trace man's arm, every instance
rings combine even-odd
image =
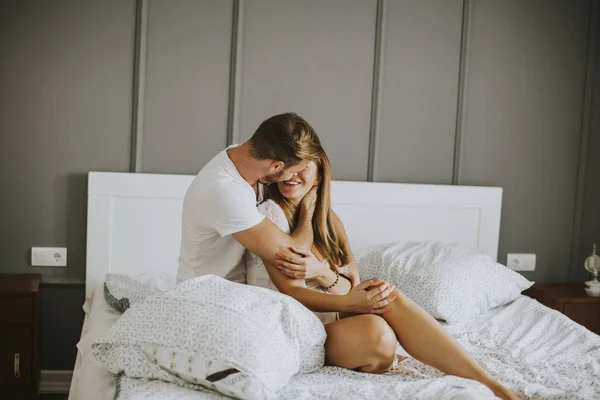
[[[292,248],[308,251],[312,248],[313,240],[313,236],[312,219],[316,202],[316,188],[313,188],[303,199],[300,205],[300,213],[296,227],[291,235],[284,233],[277,225],[267,218],[258,224],[248,229],[233,234],[234,238],[247,249],[258,256],[265,261],[275,265],[278,253],[285,255],[285,259],[290,258],[301,265],[306,266],[307,258],[292,252]]]
[[[258,256],[266,262],[274,264],[277,258],[277,254],[281,253],[285,254],[292,253],[286,256],[286,258],[292,258],[296,261],[301,264],[303,257],[295,255],[290,249],[293,248],[306,248],[312,246],[312,229],[308,229],[303,225],[302,230],[295,229],[296,235],[289,235],[285,233],[272,221],[266,217],[262,222],[250,228],[232,235],[238,242],[248,250]],[[308,230],[310,233],[305,232]]]
[[[316,278],[321,286],[327,287],[335,282],[336,277],[334,272],[328,268],[322,268],[313,262],[307,262],[307,258],[314,257],[310,250],[299,249],[290,254],[290,252],[277,255],[276,265],[283,273],[292,278],[305,277]],[[343,265],[331,265],[332,269],[349,280],[352,288],[360,283],[358,266],[351,250],[350,244],[343,224],[338,216],[332,210],[333,216],[333,222],[338,235],[338,239],[343,253],[342,261]],[[334,291],[344,293],[348,291],[345,283],[343,281],[341,286]],[[315,269],[308,270],[308,266],[314,266]]]

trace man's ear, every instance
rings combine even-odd
[[[270,166],[270,172],[273,173],[277,173],[284,170],[285,164],[281,161],[276,160],[272,162]]]

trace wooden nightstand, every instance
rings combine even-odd
[[[577,284],[536,284],[524,293],[524,294],[535,299],[541,303],[564,314],[576,322],[584,326],[591,331],[600,334],[600,297],[591,297],[586,294],[583,283]]]
[[[24,399],[36,397],[39,377],[38,360],[39,293],[40,275],[0,275],[0,397],[7,399]]]

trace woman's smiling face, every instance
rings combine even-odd
[[[281,195],[296,204],[299,204],[303,198],[319,181],[319,173],[317,164],[312,160],[306,167],[294,175],[287,181],[277,182],[278,189]]]

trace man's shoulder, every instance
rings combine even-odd
[[[187,197],[204,198],[208,198],[221,199],[235,196],[243,198],[248,197],[252,197],[247,188],[243,184],[228,176],[213,176],[208,179],[206,179],[198,175],[188,190]]]
[[[241,177],[234,174],[230,169],[231,165],[227,162],[226,153],[223,151],[213,158],[210,162],[206,164],[194,179],[187,190],[184,201],[194,207],[221,207],[227,204],[229,205],[244,204],[250,202],[254,205],[255,197],[252,189]]]
[[[246,191],[249,189],[248,184],[232,174],[227,165],[219,162],[213,162],[214,158],[200,171],[193,181],[191,186],[197,194],[212,193],[227,192]]]

